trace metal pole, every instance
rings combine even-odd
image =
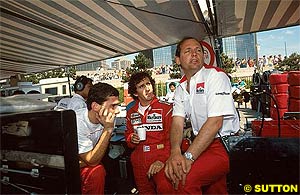
[[[69,67],[67,65],[66,70],[66,71],[68,79],[69,95],[70,99],[72,96],[71,90],[70,77]]]
[[[286,42],[284,42],[285,46],[285,56],[287,56],[287,53]]]

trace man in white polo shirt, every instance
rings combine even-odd
[[[82,189],[82,194],[104,194],[105,178],[106,172],[102,162],[110,141],[114,127],[115,116],[120,112],[118,107],[119,103],[119,93],[117,89],[110,85],[105,83],[98,83],[91,87],[87,100],[87,108],[83,108],[76,110],[76,115],[78,139],[78,145],[80,164],[81,185]]]
[[[75,93],[68,103],[67,108],[68,109],[76,110],[81,108],[85,108],[87,107],[86,102],[90,88],[94,85],[92,84],[93,80],[85,76],[81,76],[75,81],[74,88]]]
[[[182,40],[177,46],[176,56],[175,57],[176,63],[180,65],[185,75],[181,79],[180,84],[176,89],[173,110],[173,117],[170,135],[171,147],[171,154],[166,164],[165,171],[167,176],[178,190],[188,194],[200,194],[204,193],[213,194],[227,194],[226,181],[226,176],[229,171],[229,157],[219,137],[221,136],[235,134],[239,129],[239,121],[231,93],[231,85],[228,76],[218,68],[204,65],[203,48],[200,42],[196,38],[188,37]],[[182,155],[180,146],[182,141],[184,122],[186,117],[190,118],[195,139],[184,154]]]

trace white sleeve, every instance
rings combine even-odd
[[[79,117],[76,117],[77,121],[77,125],[78,139],[78,149],[79,154],[85,153],[93,149],[93,143],[91,139],[89,139],[89,133],[88,128],[85,122],[82,118]],[[76,115],[77,116],[77,112]]]
[[[180,116],[185,117],[184,102],[185,98],[184,100],[184,92],[181,86],[178,86],[175,91],[173,107],[173,115],[171,116]]]
[[[235,115],[235,109],[233,99],[231,92],[231,87],[230,82],[228,77],[225,73],[221,72],[216,72],[211,74],[209,78],[207,82],[208,82],[208,86],[210,86],[208,92],[207,105],[208,117],[218,116],[222,116],[222,115],[226,117]]]

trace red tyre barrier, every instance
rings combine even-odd
[[[270,85],[281,84],[286,84],[287,82],[287,75],[289,74],[271,74],[269,77],[269,81]]]
[[[300,99],[300,86],[289,86],[289,98]]]
[[[287,93],[286,94],[282,93],[283,94],[273,94],[273,96],[275,99],[277,103],[278,108],[283,109],[283,108],[286,109],[288,108],[288,97],[289,97]],[[275,104],[273,99],[271,99],[271,107],[275,107]]]
[[[273,94],[288,93],[288,88],[289,84],[277,84],[275,85],[271,85],[271,93]]]
[[[288,111],[291,112],[300,112],[300,99],[298,99],[290,98],[289,100]]]
[[[290,71],[288,74],[288,83],[292,86],[299,86],[300,84],[300,71]]]
[[[278,116],[277,109],[275,107],[271,107],[270,110],[270,117],[275,120],[278,120]],[[288,109],[286,108],[279,108],[278,111],[279,109],[279,114],[281,120],[283,117],[285,112],[288,112]]]
[[[298,120],[280,120],[281,137],[300,137],[300,121]],[[263,127],[261,131],[261,135],[259,136],[266,137],[278,137],[278,123],[277,118],[276,120],[270,121],[264,121],[264,123]],[[252,126],[252,131],[254,136],[258,136],[258,135],[260,131],[262,121],[259,120],[255,120],[251,122]]]

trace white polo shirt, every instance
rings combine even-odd
[[[187,81],[185,76],[181,79],[180,84],[177,88],[175,92],[175,96],[173,110],[173,116],[190,117],[193,130],[194,134],[197,135],[202,126],[206,121],[208,117],[224,116],[223,121],[223,126],[219,131],[222,136],[231,134],[236,133],[239,129],[239,120],[238,115],[236,110],[231,92],[231,85],[228,76],[223,72],[219,71],[215,68],[211,66],[204,66],[191,78],[190,85],[190,93],[186,91]]]
[[[95,124],[91,123],[88,117],[88,109],[86,108],[81,108],[83,109],[76,110],[77,131],[78,137],[78,144],[79,154],[85,153],[93,149],[97,143],[103,131],[104,127],[100,124]]]
[[[78,94],[74,94],[70,101],[69,102],[67,108],[70,109],[74,110],[74,111],[78,109],[85,108],[87,107],[85,99],[80,95]]]

